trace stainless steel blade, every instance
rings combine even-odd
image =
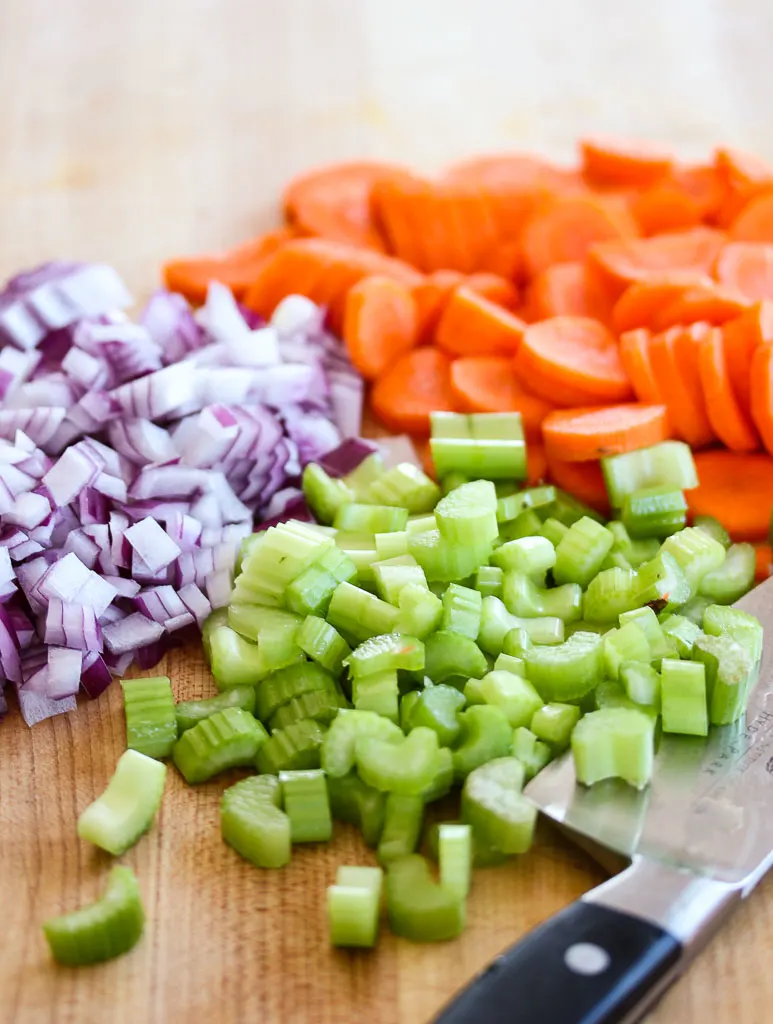
[[[711,730],[708,739],[664,735],[655,759],[655,770],[651,784],[640,793],[615,779],[588,788],[577,784],[570,753],[547,767],[525,789],[545,814],[569,829],[628,858],[637,854],[702,874],[717,880],[741,885],[747,894],[773,863],[773,578],[744,597],[736,606],[760,618],[766,634],[759,677],[744,719],[732,725]]]

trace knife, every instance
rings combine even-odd
[[[650,785],[640,792],[615,779],[587,787],[577,784],[571,753],[549,764],[524,790],[544,813],[584,847],[601,851],[601,861],[621,856],[628,867],[538,927],[497,958],[440,1012],[435,1024],[634,1024],[648,1011],[773,864],[773,578],[747,594],[736,605],[762,621],[766,640],[757,682],[744,717],[732,725],[711,729],[708,739],[663,734]]]

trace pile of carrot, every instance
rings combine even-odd
[[[718,149],[709,163],[686,165],[656,147],[591,138],[580,142],[579,166],[564,169],[534,156],[517,153],[477,157],[452,165],[432,180],[392,164],[364,161],[317,168],[288,182],[282,200],[285,226],[222,255],[173,260],[164,267],[166,285],[201,303],[210,279],[222,280],[248,308],[266,317],[287,294],[300,293],[327,307],[329,327],[342,337],[353,363],[370,384],[371,410],[388,429],[427,438],[431,410],[520,411],[530,443],[530,477],[552,480],[603,511],[607,505],[599,458],[679,437],[696,449],[701,485],[689,496],[694,511],[716,515],[738,540],[767,538],[773,485],[773,166],[733,149]]]

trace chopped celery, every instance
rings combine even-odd
[[[328,776],[339,777],[346,775],[355,767],[355,743],[361,737],[383,740],[399,744],[406,738],[398,725],[371,711],[343,710],[332,723],[322,743],[321,760],[322,766]]]
[[[480,680],[479,692],[486,704],[499,708],[505,716],[511,728],[528,725],[537,709],[542,706],[542,700],[532,685],[524,677],[505,671],[491,671]]]
[[[424,532],[435,529],[437,524],[434,513],[426,515],[409,517],[406,530],[409,535]]]
[[[643,630],[649,644],[652,659],[673,656],[675,652],[675,643],[671,637],[666,636],[656,614],[651,607],[645,606],[621,614],[619,618],[621,628],[632,621]]]
[[[595,686],[603,675],[603,640],[596,633],[576,633],[561,645],[554,647],[535,647],[524,652],[523,658],[526,670],[526,676],[536,689],[544,701],[564,701],[581,697]]]
[[[508,610],[513,614],[523,618],[556,617],[567,623],[582,618],[582,588],[577,583],[568,583],[557,587],[545,588],[539,586],[527,576],[515,571],[511,570],[505,573],[503,585],[503,600]]]
[[[246,639],[254,643],[268,642],[276,654],[287,654],[302,620],[300,615],[291,611],[254,604],[245,604],[232,602],[228,609],[227,625]]]
[[[631,537],[666,537],[684,527],[687,514],[687,503],[682,491],[668,486],[657,486],[638,490],[626,496],[622,507],[621,518]]]
[[[564,623],[559,617],[548,616],[525,619],[511,614],[500,599],[493,597],[486,597],[482,604],[481,626],[478,638],[479,645],[485,652],[495,657],[504,650],[508,653],[516,653],[505,649],[506,636],[515,629],[523,629],[535,644],[558,644],[564,639]]]
[[[708,716],[705,667],[703,663],[664,659],[661,668],[661,702],[662,724],[664,732],[703,736],[708,735]]]
[[[529,499],[529,495],[527,491],[522,491],[510,493],[506,495],[502,495],[497,492],[497,521],[500,523],[506,523],[511,522],[531,507]]]
[[[688,527],[667,538],[663,543],[663,550],[668,551],[675,559],[684,573],[691,588],[691,594],[695,594],[702,580],[707,574],[717,570],[724,563],[726,555],[725,548],[707,533],[695,527]]]
[[[211,660],[210,649],[210,637],[212,632],[219,627],[228,625],[228,609],[224,607],[216,609],[209,614],[202,625],[201,632],[202,642],[208,664]]]
[[[704,532],[722,545],[726,550],[730,547],[732,542],[729,534],[718,520],[712,516],[704,515],[696,515],[693,519],[693,523],[694,527]]]
[[[525,667],[522,657],[510,655],[503,652],[497,656],[494,665],[494,671],[505,671],[520,676],[525,677]]]
[[[249,777],[225,789],[222,796],[220,809],[221,831],[224,840],[238,853],[257,867],[268,868],[279,868],[289,863],[291,855],[291,825],[289,817],[281,809],[281,788],[278,778],[273,775],[264,774]]]
[[[388,917],[391,930],[397,935],[418,942],[448,940],[460,934],[465,924],[465,901],[459,899],[431,878],[428,862],[421,856],[414,854],[391,861],[389,866],[386,885]]]
[[[418,726],[423,726],[434,730],[438,737],[438,741],[441,746],[452,746],[460,735],[461,727],[457,717],[458,713],[465,705],[465,698],[459,690],[452,686],[440,684],[427,688],[417,695],[406,718],[408,731]]]
[[[318,565],[312,565],[289,584],[285,592],[285,602],[288,609],[300,616],[317,615],[323,616],[326,612],[333,593],[339,583],[332,574]]]
[[[399,716],[399,687],[397,670],[387,669],[352,679],[352,699],[355,709],[374,712],[397,723]]]
[[[481,688],[482,679],[471,678],[465,684],[462,692],[465,699],[465,707],[469,707],[473,705],[477,705],[486,704]]]
[[[608,707],[585,715],[572,732],[571,745],[577,779],[581,783],[589,786],[606,778],[619,777],[632,786],[641,789],[651,780],[654,760],[654,720],[640,711],[622,707]]]
[[[399,721],[400,727],[406,734],[410,729],[410,722],[413,709],[420,696],[420,691],[412,690],[403,695],[400,699],[400,706]]]
[[[252,764],[261,746],[268,741],[268,735],[263,727],[249,712],[237,707],[231,707],[210,716],[182,734],[172,750],[172,755],[175,765],[189,784],[202,782],[229,768]]]
[[[655,722],[658,717],[658,709],[650,705],[639,704],[628,697],[624,688],[621,684],[613,680],[603,680],[592,693],[595,708],[599,710],[611,708],[621,708],[638,711],[648,716]]]
[[[690,599],[690,585],[681,568],[674,557],[662,548],[660,553],[652,560],[641,565],[637,571],[636,590],[636,606],[654,603],[659,606],[672,607],[678,606]]]
[[[224,690],[234,686],[255,685],[273,669],[279,668],[282,663],[268,665],[262,651],[257,645],[246,640],[234,630],[226,626],[215,628],[210,636],[211,666],[213,677],[219,690]],[[298,660],[294,655],[286,663]],[[298,656],[302,658],[302,654],[298,648]]]
[[[264,678],[256,688],[256,712],[259,719],[267,723],[278,709],[293,699],[312,692],[324,690],[330,693],[336,693],[335,678],[319,665],[313,662],[302,662],[276,671]]]
[[[425,640],[425,673],[436,684],[459,678],[482,677],[487,670],[487,663],[484,654],[473,640],[458,633],[447,631],[437,631]]]
[[[541,531],[541,535],[551,542],[556,549],[563,538],[567,533],[569,528],[557,519],[549,516],[542,525]]]
[[[319,521],[323,523],[332,523],[338,510],[342,505],[354,501],[355,495],[353,490],[344,480],[331,478],[322,467],[315,463],[308,463],[304,469],[302,477],[302,487],[307,504]]]
[[[706,609],[713,603],[711,599],[700,594],[691,599],[679,608],[679,615],[687,619],[696,625],[701,628]]]
[[[604,569],[590,582],[584,595],[583,606],[583,613],[588,622],[607,623],[615,622],[620,614],[638,606],[638,577],[636,571],[619,568]]]
[[[502,585],[504,573],[502,569],[496,566],[481,566],[475,574],[474,583],[474,587],[483,597],[488,596],[492,596],[501,597]]]
[[[178,702],[175,707],[175,711],[179,733],[183,733],[211,715],[228,707],[240,707],[252,714],[255,714],[256,700],[255,688],[251,686],[238,686],[226,690],[214,697],[200,700]]]
[[[552,759],[552,751],[549,745],[538,738],[530,729],[523,727],[514,729],[510,751],[511,755],[519,760],[524,768],[524,781],[529,781],[543,769]]]
[[[378,561],[381,562],[408,555],[408,535],[407,531],[397,531],[389,533],[376,533],[374,536],[374,543]],[[374,570],[375,575],[375,565]]]
[[[572,525],[555,550],[555,564],[553,572],[555,581],[560,584],[576,584],[587,586],[600,569],[605,558],[612,548],[614,537],[606,528],[591,518],[583,517]]]
[[[329,624],[362,642],[374,636],[391,632],[395,628],[398,616],[398,609],[367,592],[348,583],[340,583],[333,595],[327,612]]]
[[[279,779],[284,810],[290,821],[292,843],[329,841],[332,836],[332,822],[327,787],[324,772],[319,769],[302,771],[283,771],[279,773]]]
[[[606,556],[601,564],[600,569],[603,570],[615,568],[626,570],[630,570],[632,567],[630,562],[621,552],[613,550]]]
[[[700,583],[699,593],[715,604],[732,604],[750,590],[754,585],[756,566],[755,550],[751,544],[741,543],[731,545],[727,552],[725,562],[717,569],[704,575]]]
[[[601,464],[611,505],[621,509],[627,496],[643,488],[663,486],[681,490],[689,490],[699,484],[690,446],[680,441],[667,441],[654,446],[601,459]]]
[[[322,618],[315,616],[307,616],[299,628],[295,638],[300,649],[310,658],[335,676],[340,675],[343,669],[343,663],[351,652],[350,647],[337,631]]]
[[[333,525],[338,530],[373,534],[378,533],[386,533],[405,530],[409,513],[405,508],[383,505],[360,504],[355,502],[342,505],[337,510]]]
[[[496,495],[493,483],[489,480],[477,480],[463,485],[441,499],[435,510],[435,514],[440,534],[447,543],[454,545],[469,545],[477,548],[496,539],[498,532],[496,517]]]
[[[134,874],[130,868],[116,865],[111,871],[105,891],[101,898],[90,905],[48,920],[43,924],[43,930],[53,957],[58,963],[69,966],[79,966],[109,960],[128,951],[138,942],[143,930],[145,920],[139,888]]]
[[[395,628],[397,632],[408,634],[423,640],[438,628],[442,615],[442,603],[440,599],[422,584],[408,584],[400,590],[398,601],[399,613]]]
[[[580,718],[580,708],[574,705],[553,702],[544,705],[534,712],[530,725],[530,730],[541,740],[549,745],[552,751],[559,753],[568,747],[572,732]]]
[[[375,546],[375,539],[373,534],[338,531],[334,541],[339,548],[356,567],[356,579],[361,584],[374,584],[373,566],[380,558]]]
[[[661,699],[660,693],[661,687],[661,680],[660,675],[652,666],[642,664],[638,662],[623,662],[620,667],[619,678],[628,698],[637,704],[652,707],[659,710]]]
[[[457,899],[464,900],[469,892],[472,862],[472,831],[470,826],[466,824],[440,823],[438,835],[438,851],[440,882],[442,887]]]
[[[425,804],[441,799],[449,793],[454,783],[454,768],[452,751],[446,747],[439,747],[435,763],[435,770],[433,778],[429,785],[422,791],[421,796]]]
[[[505,636],[503,644],[503,654],[518,658],[522,661],[524,652],[532,648],[534,644],[527,630],[521,627],[516,627],[508,632]],[[524,674],[523,671],[518,674]]]
[[[383,865],[388,865],[398,858],[412,854],[416,849],[421,831],[424,814],[424,801],[421,795],[407,795],[391,792],[386,796],[384,823],[377,850],[378,859]]]
[[[403,507],[411,514],[425,514],[432,511],[440,498],[440,489],[420,468],[407,461],[393,467],[378,476],[370,485],[367,492],[368,500],[382,504]]]
[[[469,637],[473,640],[477,638],[480,626],[482,595],[477,591],[452,582],[446,590],[442,598],[443,610],[440,629],[457,633]]]
[[[358,773],[364,782],[379,790],[409,795],[419,795],[434,780],[438,747],[437,733],[425,727],[415,727],[400,743],[361,735],[355,739],[355,760]]]
[[[532,844],[538,809],[521,792],[525,776],[524,766],[516,757],[502,756],[478,767],[467,776],[462,792],[461,805],[461,816],[463,821],[471,825],[477,840],[506,854],[518,854],[526,852]]]
[[[543,486],[532,490],[539,492],[553,491],[553,500],[535,503],[541,519],[555,518],[565,526],[570,527],[585,516],[603,524],[603,518],[599,513],[571,495],[559,488],[550,488]]]
[[[369,948],[375,945],[378,929],[383,873],[379,867],[353,867],[339,866],[335,884],[327,888],[327,905],[330,941],[332,946]]]
[[[607,676],[615,680],[619,680],[620,666],[625,662],[639,662],[649,665],[652,657],[650,646],[645,633],[636,622],[629,622],[618,629],[613,629],[604,635],[603,641],[604,653],[604,663]]]
[[[526,450],[519,413],[474,413],[465,417],[458,414],[458,419],[467,421],[450,428],[433,423],[430,445],[434,464],[439,475],[444,477],[452,473],[461,473],[473,478],[519,480],[526,476]],[[458,433],[450,434],[438,434],[436,430],[453,429]]]
[[[528,508],[510,522],[503,523],[500,530],[500,539],[505,543],[518,539],[523,539],[541,534],[542,523],[536,511],[532,508]]]
[[[463,484],[470,482],[470,477],[464,473],[455,470],[450,472],[445,473],[440,481],[442,494],[445,495]],[[466,441],[465,446],[469,447]]]
[[[390,633],[384,635],[374,636],[360,644],[352,653],[346,661],[352,677],[358,678],[382,671],[402,669],[417,672],[425,668],[425,645],[415,637],[398,633]]]
[[[356,825],[362,833],[366,846],[375,847],[378,843],[384,826],[386,795],[363,782],[355,772],[339,777],[327,776],[327,783],[331,812],[334,819]]]
[[[373,483],[385,473],[385,465],[383,457],[379,451],[374,451],[364,459],[350,472],[344,477],[345,481],[358,500],[365,500]]]
[[[326,732],[318,722],[308,719],[304,719],[294,722],[285,728],[274,730],[271,736],[258,750],[255,763],[259,772],[267,774],[275,774],[281,771],[317,768],[320,766],[320,751]]]
[[[272,732],[278,729],[284,729],[293,723],[303,719],[312,719],[324,724],[329,723],[337,714],[341,707],[348,707],[348,703],[343,696],[334,686],[323,689],[311,691],[292,698],[277,709],[269,720],[268,724]]]
[[[408,551],[423,569],[429,582],[448,582],[462,579],[473,574],[480,566],[486,562],[491,551],[491,540],[485,538],[485,534],[474,535],[470,541],[460,543],[452,542],[444,538],[438,529],[433,529],[408,535]]]
[[[253,546],[245,559],[240,579],[251,585],[256,584],[270,592],[282,592],[287,585],[334,545],[333,538],[322,534],[308,525],[294,521],[271,527],[263,533],[261,541]]]
[[[463,781],[471,771],[492,759],[508,755],[512,736],[512,729],[505,715],[499,708],[489,705],[472,705],[458,715],[462,729],[461,742],[453,752],[454,772],[457,781]]]
[[[372,567],[378,595],[384,600],[391,604],[399,606],[399,595],[403,588],[410,584],[419,585],[427,589],[427,581],[424,571],[411,555],[406,554],[374,563]]]
[[[177,725],[174,701],[169,677],[121,680],[126,718],[127,747],[153,758],[162,758],[169,755],[177,739]]]
[[[661,623],[664,634],[675,642],[677,653],[680,658],[690,658],[695,641],[701,633],[700,625],[681,614],[667,614]]]
[[[704,666],[707,704],[709,721],[712,725],[727,725],[737,720],[744,713],[751,685],[756,677],[755,665],[747,651],[728,636],[715,636],[701,635],[696,639],[691,658]]]
[[[711,605],[705,609],[703,617],[703,627],[706,633],[715,636],[728,636],[742,646],[747,652],[753,663],[759,662],[762,652],[763,627],[757,619],[739,609],[720,605]]]
[[[513,570],[526,576],[538,583],[544,583],[546,573],[556,565],[556,549],[550,541],[541,536],[531,536],[508,541],[492,552],[491,560],[492,564],[504,570]]]
[[[166,775],[166,765],[133,749],[128,749],[120,756],[115,770],[104,792],[78,816],[77,835],[116,856],[126,851],[151,825],[161,803]]]

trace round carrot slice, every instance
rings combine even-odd
[[[554,409],[550,403],[526,390],[517,380],[512,359],[506,357],[488,356],[462,358],[455,360],[451,368],[451,387],[461,410],[468,412],[520,412],[527,435],[539,437],[543,419]]]
[[[465,285],[455,289],[445,306],[435,333],[435,341],[438,346],[453,355],[514,355],[522,339],[525,325],[520,319],[502,307],[490,301]]]
[[[564,461],[550,457],[547,462],[547,474],[550,481],[604,515],[608,515],[610,511],[608,495],[599,461],[573,462]]]
[[[693,515],[709,515],[718,519],[736,541],[762,541],[767,539],[771,509],[773,505],[773,458],[768,454],[731,452],[725,448],[696,453],[694,457],[699,483],[698,487],[687,492],[688,505]]]
[[[590,182],[603,187],[640,187],[651,185],[669,172],[673,163],[673,158],[669,153],[643,141],[595,137],[582,140],[580,144],[583,171]]]
[[[670,436],[665,405],[648,405],[631,403],[597,408],[582,408],[570,410],[557,410],[547,416],[543,425],[543,437],[548,457],[566,461],[589,461],[657,444]]]
[[[625,371],[632,384],[636,396],[640,402],[658,404],[664,401],[662,389],[655,378],[649,352],[652,335],[647,328],[640,328],[622,333],[620,340],[620,357]]]
[[[346,300],[343,330],[343,338],[352,363],[365,379],[372,380],[379,376],[399,357],[415,345],[417,337],[417,320],[415,303],[411,292],[405,285],[386,277],[374,275],[362,279],[349,290]]]
[[[725,246],[717,258],[715,272],[719,282],[753,300],[773,299],[773,244],[769,245],[751,242],[735,242]]]
[[[763,344],[755,349],[751,360],[750,383],[750,405],[752,418],[761,436],[764,445],[768,452],[773,454],[773,344]]]
[[[652,328],[658,314],[697,283],[695,275],[676,272],[648,280],[634,282],[623,293],[614,306],[612,317],[614,329],[620,333],[642,327]],[[710,288],[713,282],[706,274],[701,282]]]
[[[432,411],[456,411],[457,405],[450,383],[451,359],[437,348],[421,347],[408,352],[400,358],[375,382],[371,394],[371,404],[373,411],[383,424],[395,433],[407,432],[413,434],[428,435],[430,426],[429,416]]]
[[[701,380],[708,418],[718,438],[729,448],[736,451],[753,451],[759,447],[759,438],[750,418],[742,408],[734,395],[727,365],[726,354],[721,331],[715,329],[701,342],[699,348]]]
[[[675,327],[653,337],[649,347],[649,354],[654,374],[662,393],[675,436],[696,447],[702,447],[716,439],[707,415],[700,374],[699,344],[712,329],[707,325],[698,324],[688,328]]]
[[[768,191],[752,199],[741,211],[730,227],[730,234],[733,239],[739,241],[773,243],[773,191]]]

